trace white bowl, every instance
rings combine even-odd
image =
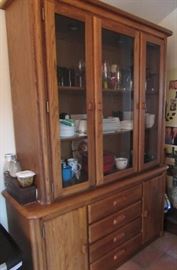
[[[115,162],[116,166],[117,169],[122,170],[126,168],[128,164],[128,158],[120,157],[119,158],[115,158]]]

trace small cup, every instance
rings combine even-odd
[[[120,157],[119,158],[115,158],[115,162],[116,166],[117,169],[122,170],[126,168],[128,164],[128,158]]]
[[[69,166],[71,166],[72,170],[72,174],[74,177],[75,175],[78,180],[80,174],[81,168],[82,167],[81,164],[79,164],[77,159],[71,158],[67,160]]]
[[[72,167],[68,165],[64,166],[62,168],[62,173],[63,181],[66,182],[70,181],[71,180],[73,175],[72,172]]]
[[[24,188],[25,187],[31,186],[33,183],[35,174],[34,172],[29,170],[24,170],[26,171],[20,171],[16,173],[16,176],[18,181],[20,185],[20,186]]]

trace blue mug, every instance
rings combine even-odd
[[[62,166],[62,173],[63,181],[66,181],[64,182],[71,180],[73,175],[72,171],[72,167],[68,165],[64,165],[66,166]]]

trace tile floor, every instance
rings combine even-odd
[[[165,232],[164,236],[156,240],[137,254],[124,264],[117,269],[120,270],[145,270],[143,269],[150,270],[177,270],[177,235],[171,234],[167,232]]]

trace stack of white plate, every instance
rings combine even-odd
[[[75,126],[68,126],[64,124],[60,123],[60,136],[63,137],[70,137],[75,135]]]
[[[122,120],[124,121],[120,121],[120,123],[121,129],[128,130],[132,130],[133,128],[133,121],[131,120]]]
[[[118,117],[112,117],[104,119],[103,120],[103,132],[107,132],[116,131],[120,129],[120,121]]]

